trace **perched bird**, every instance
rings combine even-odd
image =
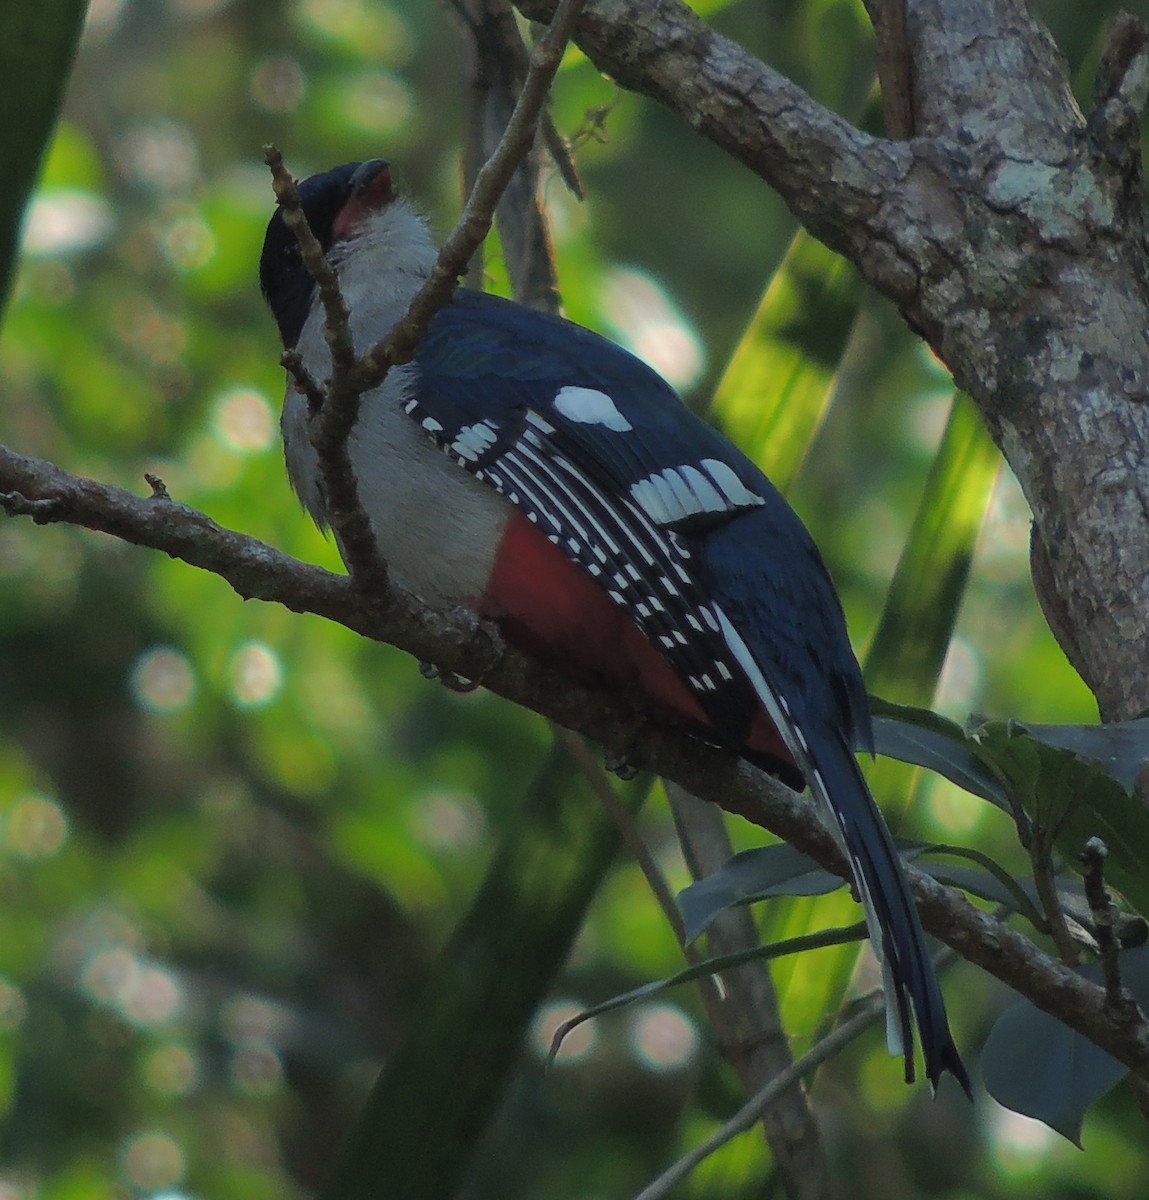
[[[464,288],[433,319],[412,363],[392,369],[381,386],[366,394],[347,446],[362,503],[393,581],[435,608],[467,607],[499,624],[508,641],[580,678],[639,692],[654,712],[734,751],[798,787],[805,783],[850,865],[886,986],[888,1045],[904,1057],[907,1082],[914,1078],[913,1022],[921,1038],[926,1074],[934,1087],[947,1069],[969,1090],[916,910],[893,844],[853,754],[872,749],[871,714],[838,599],[811,536],[763,473],[716,431],[692,415],[663,378],[623,349],[571,322]],[[339,277],[358,353],[390,330],[427,276],[437,253],[424,220],[393,191],[388,164],[377,160],[346,165],[304,180],[299,189],[304,213]],[[293,235],[278,210],[269,223],[260,265],[261,283],[286,348],[296,351],[315,380],[331,375],[321,306]],[[310,401],[289,378],[282,420],[288,474],[305,507],[322,527],[329,523],[317,457],[309,437]]]

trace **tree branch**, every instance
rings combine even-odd
[[[677,0],[596,0],[579,20],[574,39],[602,71],[666,105],[774,187],[809,231],[856,264],[869,283],[896,303],[973,397],[1022,486],[1034,514],[1035,556],[1047,565],[1038,596],[1070,659],[1094,692],[1105,719],[1129,718],[1149,707],[1149,296],[1140,165],[1131,137],[1114,153],[1109,136],[1112,101],[1127,115],[1115,125],[1128,133],[1130,105],[1143,103],[1149,83],[1143,26],[1126,17],[1101,83],[1107,106],[1088,124],[1073,101],[1063,60],[1023,0],[908,0],[906,27],[914,82],[915,139],[898,143],[869,137],[814,102],[800,88],[713,31]],[[526,16],[545,19],[553,0],[518,0]]]
[[[752,1128],[787,1091],[797,1085],[807,1075],[840,1052],[844,1047],[882,1019],[884,1008],[881,997],[876,995],[868,998],[854,1014],[813,1046],[810,1050],[783,1072],[771,1080],[740,1109],[709,1136],[639,1193],[634,1200],[664,1200],[672,1191],[695,1167],[738,1135]]]
[[[703,990],[702,999],[721,1042],[721,1050],[737,1071],[747,1093],[752,1098],[793,1068],[794,1059],[782,1019],[772,977],[762,962],[754,961],[721,971],[722,991]],[[824,1200],[832,1195],[829,1166],[821,1134],[804,1089],[797,1087],[783,1090],[759,1115],[789,1200]],[[722,814],[715,806],[704,802],[671,782],[665,786],[687,863],[695,880],[711,874],[731,858],[734,853]],[[719,958],[761,946],[762,937],[754,916],[748,908],[737,906],[718,914],[706,931],[710,957]]]
[[[325,316],[324,333],[330,352],[332,374],[324,389],[307,376],[296,354],[288,352],[283,363],[308,398],[312,415],[310,435],[320,463],[328,518],[337,536],[344,561],[368,604],[381,604],[388,591],[386,566],[381,560],[369,517],[362,507],[348,452],[348,438],[358,419],[362,394],[381,384],[392,366],[410,361],[435,314],[448,302],[474,253],[488,233],[501,196],[533,145],[540,114],[584,0],[560,0],[548,27],[532,53],[523,86],[495,150],[479,172],[457,224],[443,244],[426,281],[412,299],[404,316],[377,342],[357,358],[349,323],[350,314],[336,275],[307,224],[296,186],[276,146],[265,147],[265,160],[272,172],[274,189],[288,228],[296,235],[304,263],[314,279]]]
[[[338,622],[363,635],[395,645],[422,661],[433,661],[610,748],[625,747],[628,759],[777,834],[845,879],[849,873],[830,836],[804,798],[730,754],[645,720],[633,698],[588,688],[504,645],[495,629],[466,613],[435,613],[391,585],[382,605],[369,607],[348,579],[299,562],[256,540],[221,527],[196,510],[155,497],[146,498],[71,475],[50,464],[0,448],[0,503],[10,514],[30,514],[40,523],[68,523],[100,531],[164,553],[221,576],[241,596],[279,603],[295,612],[309,611]],[[928,931],[1135,1070],[1149,1076],[1149,1027],[1116,1021],[1106,1005],[1104,990],[1051,959],[1023,936],[972,906],[964,897],[908,864],[906,871]]]

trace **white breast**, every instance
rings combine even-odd
[[[414,366],[391,369],[382,386],[362,396],[360,416],[347,444],[362,502],[393,580],[434,607],[447,608],[481,597],[492,569],[494,554],[512,510],[508,502],[446,457],[401,407],[413,384]],[[402,201],[395,201],[369,222],[336,266],[351,310],[351,329],[359,353],[390,329],[424,279],[435,254],[424,224]],[[318,524],[329,524],[319,482],[317,457],[308,436],[308,403],[290,381],[285,396],[282,424],[288,472],[297,493]],[[319,315],[312,312],[296,346],[313,378],[329,378],[330,361]]]

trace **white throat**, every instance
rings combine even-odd
[[[411,299],[427,278],[437,253],[425,220],[404,200],[397,198],[365,219],[350,239],[335,244],[329,256],[339,277],[344,296],[351,310],[351,327],[356,349],[361,353],[402,317]],[[313,323],[322,324],[322,314],[312,311],[301,338],[301,351]],[[329,374],[329,368],[320,375],[324,378]]]

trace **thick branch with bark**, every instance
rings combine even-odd
[[[906,30],[912,67],[915,138],[904,143],[869,137],[814,102],[803,90],[713,31],[677,0],[598,0],[584,11],[574,38],[598,67],[622,85],[662,102],[774,187],[809,231],[855,263],[874,288],[894,301],[974,398],[1031,504],[1038,595],[1061,645],[1096,696],[1104,719],[1129,718],[1149,707],[1149,279],[1137,137],[1149,76],[1149,33],[1128,16],[1116,22],[1098,83],[1097,106],[1087,120],[1073,99],[1064,61],[1023,0],[908,0]],[[544,19],[551,0],[519,0],[525,15]]]
[[[382,604],[366,602],[350,580],[297,561],[256,540],[222,528],[198,512],[161,497],[144,498],[68,474],[58,468],[0,447],[0,504],[12,515],[27,515],[42,523],[61,522],[85,526],[171,555],[222,576],[240,596],[281,603],[293,611],[311,611],[465,677],[479,680],[488,688],[606,746],[622,750],[634,765],[649,769],[779,835],[845,879],[849,872],[830,836],[805,799],[730,754],[646,721],[640,709],[624,697],[584,687],[502,644],[495,630],[465,613],[434,613],[392,586]],[[1149,1033],[1143,1023],[1132,1029],[1112,1015],[1102,989],[1050,958],[1025,937],[977,909],[962,896],[910,865],[906,869],[927,930],[1138,1072],[1149,1077]]]

